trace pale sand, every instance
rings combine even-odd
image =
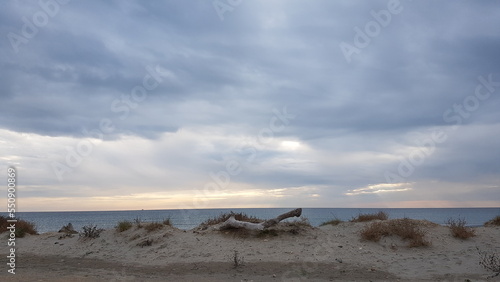
[[[328,226],[303,230],[298,234],[285,233],[267,238],[241,237],[217,231],[185,231],[166,226],[160,230],[149,233],[145,230],[133,228],[121,233],[114,230],[105,230],[98,239],[82,241],[77,236],[60,239],[61,233],[48,233],[17,239],[17,275],[8,274],[6,263],[0,275],[0,281],[469,281],[500,281],[500,277],[486,279],[493,273],[482,268],[479,264],[479,257],[476,247],[484,251],[500,253],[500,227],[475,227],[477,236],[467,240],[452,238],[448,227],[427,225],[427,237],[432,243],[431,247],[408,248],[405,242],[396,237],[387,237],[376,243],[360,240],[359,232],[367,223],[343,223],[336,226]],[[238,255],[244,262],[236,269],[233,263],[234,251],[238,251]],[[154,240],[151,246],[136,246],[146,238]],[[4,259],[7,247],[1,248]]]

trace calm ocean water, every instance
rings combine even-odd
[[[160,221],[169,218],[175,227],[182,229],[192,229],[207,219],[215,217],[223,213],[232,211],[245,213],[249,215],[264,219],[272,218],[291,209],[287,208],[259,208],[257,209],[211,209],[189,210],[149,210],[113,211],[67,212],[17,212],[18,217],[36,223],[38,232],[42,233],[52,231],[57,231],[64,225],[72,223],[76,230],[80,230],[84,225],[94,224],[101,228],[113,228],[120,221],[126,220],[133,221],[138,218],[142,221]],[[313,226],[318,226],[323,222],[336,218],[347,221],[361,213],[373,213],[381,210],[386,212],[390,218],[397,218],[408,217],[414,219],[425,219],[440,224],[445,224],[449,218],[464,218],[469,226],[479,226],[496,216],[500,215],[500,208],[438,208],[434,209],[406,208],[393,209],[389,208],[376,209],[366,208],[304,208],[302,216],[307,218]]]

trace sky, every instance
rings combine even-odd
[[[122,1],[14,0],[5,2],[0,12],[0,172],[6,189],[0,195],[2,211],[7,209],[7,169],[16,169],[17,211],[34,211],[302,207],[360,208],[447,207],[500,207],[500,193],[500,7],[497,1],[359,1],[299,0]]]

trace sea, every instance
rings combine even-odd
[[[35,223],[38,233],[57,231],[70,222],[78,232],[85,225],[95,225],[99,228],[109,229],[115,227],[118,222],[127,220],[133,222],[137,220],[143,222],[162,221],[169,218],[172,225],[180,229],[188,230],[196,227],[206,220],[229,212],[242,213],[262,219],[271,219],[294,208],[240,208],[236,209],[203,209],[149,210],[107,211],[81,211],[47,212],[18,212],[16,217]],[[305,218],[314,226],[318,226],[322,223],[334,219],[347,221],[360,214],[373,213],[383,211],[388,214],[389,218],[401,218],[424,219],[444,226],[449,219],[462,219],[466,221],[466,225],[471,227],[483,225],[488,220],[500,215],[500,207],[498,208],[378,208],[304,208],[301,216]]]

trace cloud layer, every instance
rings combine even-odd
[[[0,153],[0,167],[15,166],[19,172],[19,196],[26,203],[22,210],[77,210],[230,207],[315,207],[498,206],[500,202],[500,152],[497,140],[500,133],[500,35],[500,9],[495,1],[422,2],[408,1],[283,1],[108,1],[45,1],[29,3],[9,1],[0,12]]]

